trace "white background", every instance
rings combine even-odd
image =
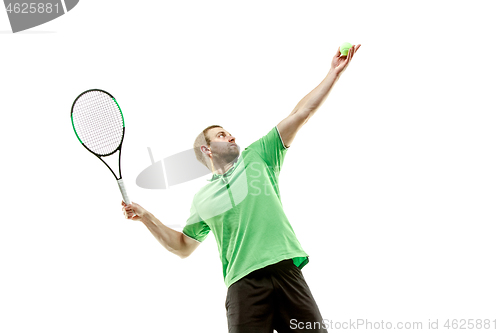
[[[147,208],[165,224],[184,227],[193,195],[205,182],[205,177],[165,190],[144,190],[135,185],[136,176],[149,164],[148,146],[157,160],[190,148],[197,134],[208,125],[220,124],[232,133],[243,148],[263,135],[290,113],[296,104],[325,78],[337,47],[344,41],[363,45],[317,114],[301,129],[287,154],[280,179],[283,207],[311,262],[302,270],[325,319],[336,321],[364,319],[374,322],[423,321],[439,319],[441,327],[446,319],[495,319],[500,327],[499,253],[500,145],[498,19],[496,1],[348,1],[183,1],[139,2],[83,0],[63,17],[21,33],[12,35],[6,12],[0,10],[1,74],[0,78],[2,206],[0,237],[0,332],[226,332],[225,287],[215,239],[212,235],[185,261],[163,249],[142,223],[124,220],[118,186],[105,166],[80,145],[71,127],[70,110],[74,98],[85,89],[100,88],[111,92],[123,108],[127,129],[122,157],[124,179],[131,199]]]

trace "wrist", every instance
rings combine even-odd
[[[329,71],[328,76],[329,76],[333,77],[334,81],[338,80],[341,74],[341,71],[339,71],[339,67],[333,68],[335,67],[331,67]]]

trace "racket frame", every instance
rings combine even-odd
[[[121,159],[122,145],[125,133],[125,124],[122,110],[116,100],[111,94],[106,91],[99,89],[90,89],[81,93],[75,100],[72,105],[71,110],[71,120],[74,132],[77,137],[79,141],[86,149],[100,160],[106,165],[113,175],[117,181],[125,203],[130,205],[130,201],[129,199],[122,179],[121,168]],[[120,143],[115,150],[107,154],[99,154],[94,152],[85,145],[79,137],[74,124],[73,117],[74,106],[81,96],[85,94],[94,91],[101,92],[107,94],[114,101],[118,108],[120,112],[122,120],[123,127],[123,131]],[[119,150],[118,159],[118,171],[119,175],[117,176],[111,167],[101,158],[103,157],[110,156],[116,153]]]

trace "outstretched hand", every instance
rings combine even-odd
[[[357,50],[360,48],[361,44],[357,44],[359,45],[354,45],[350,48],[347,56],[345,56],[341,55],[340,50],[340,46],[338,49],[332,61],[331,68],[338,73],[338,75],[342,74],[348,66]]]

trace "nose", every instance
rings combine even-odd
[[[231,136],[229,138],[229,142],[231,143],[235,143],[235,137]]]

